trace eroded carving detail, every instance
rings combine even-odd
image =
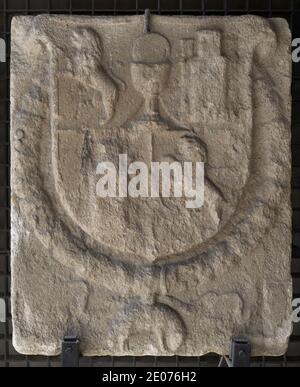
[[[189,58],[186,63],[186,68],[187,74],[182,74],[184,79],[188,79],[188,95],[190,114],[190,123],[203,123],[207,122],[211,123],[226,120],[226,80],[227,76],[226,71],[226,61],[221,52],[221,32],[212,30],[198,30],[194,45],[194,55]]]
[[[125,352],[130,353],[140,352],[141,344],[143,348],[143,353],[152,355],[174,353],[178,350],[185,336],[185,326],[177,312],[173,310],[168,306],[162,304],[146,305],[135,303],[130,303],[111,321],[111,329],[108,340],[110,348],[120,354]]]
[[[144,199],[139,200],[128,198],[122,200],[97,198],[95,190],[97,176],[95,174],[97,163],[102,160],[117,163],[118,154],[128,154],[128,163],[135,161],[142,161],[149,165],[153,161],[178,161],[182,163],[186,161],[207,161],[207,150],[205,144],[196,134],[184,128],[177,127],[161,117],[159,106],[159,96],[168,80],[170,68],[169,56],[170,50],[169,42],[162,35],[151,33],[138,38],[133,45],[133,61],[130,65],[131,76],[134,87],[144,98],[144,103],[135,117],[130,119],[125,126],[106,130],[88,130],[84,126],[76,133],[60,129],[65,126],[64,119],[57,113],[58,121],[53,116],[52,133],[53,148],[52,152],[54,176],[58,193],[64,206],[68,211],[73,221],[79,224],[85,232],[100,243],[112,249],[117,245],[118,249],[129,255],[129,259],[135,263],[158,260],[169,255],[192,248],[195,238],[199,242],[204,241],[217,232],[228,216],[229,209],[221,192],[207,176],[205,191],[205,207],[190,211],[185,205],[185,198],[177,199],[172,198]],[[172,212],[177,212],[178,222],[186,223],[184,229],[179,229],[172,219]],[[60,106],[59,92],[52,102],[54,106]],[[56,78],[57,68],[52,72]],[[53,83],[53,94],[57,85]],[[146,215],[141,218],[140,213]]]
[[[232,202],[214,179],[207,179],[209,197],[205,228],[202,221],[190,215],[189,222],[184,222],[185,214],[180,212],[180,204],[161,200],[154,204],[128,202],[126,207],[121,201],[105,207],[93,196],[94,178],[91,173],[100,154],[111,155],[126,149],[131,159],[152,160],[198,158],[210,161],[211,148],[200,126],[178,126],[166,112],[163,100],[168,92],[167,79],[173,76],[169,61],[170,49],[163,37],[164,28],[157,19],[158,34],[148,34],[146,43],[134,29],[131,34],[140,42],[134,48],[133,63],[128,64],[128,74],[124,73],[125,82],[128,86],[132,77],[136,89],[145,96],[145,104],[136,115],[129,113],[121,126],[113,124],[114,114],[120,102],[115,82],[106,70],[98,39],[89,28],[76,28],[72,39],[74,51],[68,52],[64,61],[62,39],[56,39],[53,31],[51,38],[38,37],[43,42],[36,55],[45,55],[45,45],[50,53],[50,72],[48,81],[40,67],[35,76],[42,88],[28,97],[32,101],[25,111],[18,102],[13,102],[12,130],[15,134],[18,127],[26,128],[26,137],[21,145],[25,151],[13,154],[13,250],[16,257],[21,254],[23,244],[37,239],[41,250],[53,266],[63,264],[55,270],[70,268],[82,280],[89,284],[89,303],[104,298],[108,306],[101,315],[94,312],[101,324],[115,316],[115,323],[103,348],[98,348],[96,353],[105,353],[110,346],[109,354],[199,354],[212,350],[223,353],[228,344],[225,339],[234,322],[227,325],[219,338],[220,325],[213,325],[212,334],[192,318],[201,310],[198,303],[190,302],[196,286],[200,294],[214,294],[217,283],[222,288],[225,282],[233,281],[232,287],[237,287],[246,278],[250,286],[259,287],[256,270],[260,263],[258,258],[265,255],[261,242],[278,215],[278,208],[287,197],[288,154],[281,149],[288,149],[287,122],[284,117],[279,91],[273,91],[261,49],[255,51],[251,77],[253,110],[252,146],[245,186],[236,202]],[[73,78],[78,77],[80,94],[76,115],[69,105],[71,115],[60,105],[63,89],[72,89]],[[89,64],[90,49],[79,52],[81,34],[86,39],[94,39],[90,50],[98,52]],[[246,24],[243,40],[252,29],[269,30],[270,26],[260,21]],[[155,46],[153,38],[160,42],[159,48],[147,59],[138,47]],[[26,352],[26,340],[21,329],[16,329],[17,347]],[[85,315],[81,315],[82,333],[87,332],[89,307],[87,303]],[[37,24],[34,28],[46,28],[47,32],[53,28],[48,18],[40,18],[42,27]],[[73,65],[77,54],[87,65],[85,70]],[[277,351],[272,346],[259,345],[258,352]],[[248,310],[254,306],[253,300],[243,295],[243,300],[236,303],[248,302]],[[211,296],[201,300],[208,308],[216,297]],[[283,58],[287,37],[277,47]],[[209,344],[198,341],[199,332],[205,333]],[[17,51],[27,58],[27,52],[20,41]],[[18,57],[12,64],[15,75],[21,62]],[[89,106],[100,114],[88,119]],[[191,40],[199,29],[197,25],[186,38]],[[229,207],[222,223],[218,212],[225,209]],[[163,246],[162,230],[166,232],[167,247]],[[118,234],[118,219],[126,225]],[[116,233],[108,232],[103,244],[103,231],[108,228]],[[57,353],[59,347],[50,347],[48,354]],[[92,321],[94,332],[104,332]],[[21,93],[26,94],[28,83],[23,83]],[[12,93],[18,93],[13,76]],[[260,334],[258,325],[253,331],[256,336]],[[121,44],[111,41],[112,51],[115,47]],[[14,301],[19,297],[14,287]],[[51,116],[52,139],[49,133]],[[168,218],[174,210],[177,216]],[[253,52],[249,49],[249,57],[253,58]],[[85,85],[90,89],[86,95]],[[106,34],[106,25],[101,33]],[[100,99],[103,106],[98,109]],[[92,91],[94,82],[97,90]],[[271,245],[270,251],[277,250]],[[137,243],[131,246],[136,237]]]

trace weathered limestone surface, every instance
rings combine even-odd
[[[290,272],[291,222],[290,195],[290,33],[286,22],[280,19],[266,20],[252,16],[224,18],[174,17],[152,16],[150,22],[151,32],[146,33],[144,16],[121,17],[17,16],[12,24],[11,84],[12,288],[13,343],[20,353],[54,355],[59,353],[61,340],[65,334],[79,335],[81,342],[81,352],[86,355],[201,355],[208,352],[227,353],[231,336],[244,335],[252,342],[253,355],[279,355],[285,352],[291,329],[291,304],[292,290]],[[117,163],[118,154],[128,153],[128,161],[205,161],[205,204],[197,209],[186,209],[184,198],[100,198],[96,195],[97,163],[105,159]]]

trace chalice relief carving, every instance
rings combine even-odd
[[[94,121],[85,116],[85,122],[76,121],[77,129],[58,114],[59,122],[56,135],[57,143],[53,161],[57,190],[65,208],[76,224],[80,226],[85,233],[123,259],[139,265],[156,262],[163,258],[189,250],[205,241],[216,233],[222,225],[224,205],[224,200],[221,192],[206,175],[204,192],[205,202],[203,207],[192,209],[186,208],[186,197],[154,198],[109,197],[101,198],[96,195],[96,187],[99,177],[96,173],[97,164],[102,161],[111,161],[118,168],[119,154],[128,154],[128,164],[135,161],[145,162],[150,172],[150,162],[205,162],[207,158],[207,151],[204,141],[190,130],[176,126],[168,119],[162,117],[160,113],[160,95],[167,84],[171,67],[170,57],[170,44],[166,38],[156,33],[145,33],[133,42],[132,59],[130,66],[131,81],[135,89],[144,99],[140,110],[121,127],[105,126],[113,116],[118,94],[118,81],[106,71],[100,61],[102,53],[100,39],[89,30],[82,30],[73,34],[74,56],[78,56],[72,76],[79,79],[84,85],[91,85],[91,90],[98,89],[106,111],[106,118],[102,126],[97,115],[98,126],[93,127]],[[81,53],[79,43],[83,36],[88,46]]]
[[[143,101],[137,113],[126,122],[122,127],[114,129],[107,135],[113,137],[113,143],[108,137],[99,141],[106,149],[103,159],[104,161],[110,153],[112,162],[117,163],[113,155],[128,154],[128,164],[135,161],[142,161],[147,165],[149,171],[151,162],[180,162],[183,167],[183,162],[205,162],[207,158],[207,151],[205,143],[194,133],[190,130],[175,126],[168,118],[163,118],[160,112],[160,96],[167,84],[171,67],[169,59],[170,51],[170,45],[167,39],[158,33],[146,33],[133,42],[132,59],[130,66],[131,79],[134,87],[143,97]],[[198,244],[205,241],[219,230],[222,220],[222,208],[224,201],[222,194],[218,188],[206,176],[205,181],[205,203],[202,208],[194,209],[186,209],[186,197],[133,198],[129,197],[120,202],[121,226],[119,230],[119,245],[139,262],[149,262],[159,261],[161,257],[165,257],[192,248],[194,244]],[[111,214],[115,205],[115,199],[111,203]],[[114,230],[118,230],[118,221]]]
[[[204,142],[195,134],[184,128],[177,127],[160,115],[159,96],[168,81],[170,66],[169,60],[170,46],[166,38],[156,33],[146,33],[133,43],[133,61],[130,68],[133,86],[144,98],[142,105],[137,114],[122,127],[114,131],[115,146],[120,152],[128,154],[128,162],[142,161],[148,165],[153,161],[206,162],[207,150]],[[137,258],[159,264],[160,257],[174,253],[205,240],[219,229],[222,204],[224,200],[221,191],[206,177],[205,182],[205,204],[203,209],[191,210],[185,208],[185,198],[131,198],[126,198],[126,204],[123,208],[124,223],[131,233],[126,234],[126,240],[130,239],[133,254],[145,255]],[[113,319],[108,336],[108,343],[112,349],[117,349],[122,353],[134,353],[143,346],[145,354],[174,353],[184,343],[187,332],[182,318],[170,301],[162,277],[162,288],[142,300],[129,299]]]
[[[205,176],[205,202],[203,207],[192,209],[186,208],[186,198],[165,198],[97,197],[95,188],[97,183],[96,166],[101,161],[111,161],[117,166],[119,154],[128,154],[128,162],[141,161],[150,166],[152,161],[205,162],[207,158],[206,144],[194,133],[187,129],[176,126],[168,119],[163,117],[160,112],[160,95],[167,83],[170,71],[170,44],[166,38],[156,33],[145,33],[133,43],[132,60],[130,70],[133,87],[144,97],[143,103],[137,114],[120,127],[105,126],[112,118],[117,101],[118,91],[117,81],[105,70],[100,61],[102,52],[99,36],[90,30],[82,29],[73,33],[73,40],[75,61],[68,74],[68,65],[57,83],[53,85],[52,92],[57,94],[53,104],[57,109],[52,122],[52,135],[53,143],[52,160],[56,189],[62,205],[75,224],[79,226],[87,236],[112,256],[138,266],[156,264],[186,250],[191,250],[218,232],[221,226],[224,200],[221,191]],[[120,338],[120,343],[110,343],[115,348],[119,345],[120,351],[131,350],[134,342],[145,335],[138,336],[144,328],[148,331],[149,346],[147,353],[158,353],[174,351],[181,345],[185,335],[184,323],[176,310],[161,301],[160,295],[155,293],[144,300],[132,303],[129,298],[128,303],[116,318],[115,327],[119,326],[119,335],[111,335]],[[79,106],[75,121],[60,115],[60,110],[66,113],[66,106],[59,108],[63,101],[61,90],[67,86],[66,79],[73,85],[74,79],[83,85],[89,87],[92,94],[99,92],[101,96],[101,120],[97,115],[98,125],[94,126],[94,121],[86,116],[86,109],[82,114]],[[84,92],[77,96],[79,104],[91,105],[94,114],[98,101],[97,97]],[[81,51],[82,39],[86,41],[88,47]]]
[[[227,272],[240,261],[249,257],[249,251],[260,243],[272,223],[276,221],[280,204],[286,197],[286,154],[281,152],[282,143],[274,140],[282,137],[287,150],[287,123],[281,120],[282,112],[272,97],[272,85],[266,79],[268,72],[263,62],[265,58],[259,45],[254,55],[252,92],[253,96],[253,161],[241,202],[223,228],[220,224],[222,208],[226,207],[220,191],[210,180],[206,179],[206,202],[202,209],[189,210],[179,198],[162,199],[98,198],[95,193],[95,182],[92,177],[101,152],[104,160],[115,160],[120,153],[127,153],[130,161],[138,160],[149,162],[153,160],[205,161],[208,153],[204,142],[191,131],[174,125],[160,108],[160,95],[165,89],[170,68],[168,59],[170,47],[168,41],[159,34],[145,34],[134,42],[133,59],[130,68],[133,84],[144,97],[144,105],[137,114],[121,127],[114,128],[112,118],[117,102],[118,82],[105,67],[97,33],[80,31],[90,38],[85,52],[77,53],[82,47],[76,43],[81,36],[74,35],[74,50],[63,50],[61,39],[45,40],[50,56],[50,88],[47,79],[39,79],[43,95],[39,103],[50,105],[48,117],[39,117],[39,105],[33,101],[30,105],[32,116],[26,123],[26,139],[21,144],[26,151],[18,152],[19,177],[15,179],[15,200],[26,225],[34,234],[49,258],[57,261],[89,285],[92,293],[110,296],[112,308],[105,309],[103,318],[112,332],[102,331],[103,345],[109,354],[137,354],[143,350],[136,344],[142,342],[147,354],[169,354],[180,353],[188,333],[187,329],[200,309],[194,304],[185,323],[180,315],[183,302],[175,299],[184,288],[189,298],[196,287],[201,293],[203,282],[210,284],[211,276],[207,273],[217,274],[221,266]],[[77,55],[83,55],[85,66],[91,66],[90,71],[73,62]],[[73,103],[92,107],[80,111],[67,101],[71,94],[74,98]],[[78,95],[78,84],[85,84],[87,90]],[[256,203],[269,203],[268,211]],[[213,234],[212,242],[202,244]],[[271,112],[266,122],[265,111]],[[78,118],[73,120],[74,109]],[[205,264],[209,259],[208,272]],[[245,239],[250,243],[239,243]],[[270,148],[270,135],[273,140]],[[90,110],[94,116],[89,118]]]

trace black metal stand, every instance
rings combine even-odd
[[[78,337],[74,336],[65,336],[62,342],[62,352],[61,356],[62,360],[62,367],[79,367],[79,341]]]
[[[250,367],[251,346],[248,340],[243,338],[233,338],[231,342],[230,350],[230,354],[229,358],[225,356],[222,357],[219,364],[219,367],[235,367],[239,368],[246,367]]]
[[[234,367],[240,368],[245,367],[250,367],[251,346],[248,340],[243,338],[234,338],[231,340],[230,353],[230,357],[224,356],[222,357],[218,366],[222,368],[227,367],[231,368]],[[79,367],[79,344],[80,342],[78,337],[74,336],[65,336],[62,342],[62,367]]]

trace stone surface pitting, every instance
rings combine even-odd
[[[60,353],[62,337],[66,334],[78,335],[81,340],[81,352],[86,355],[199,355],[209,352],[227,354],[231,336],[244,335],[251,341],[253,355],[279,355],[285,352],[291,329],[291,302],[292,292],[290,272],[291,235],[290,180],[290,85],[291,80],[290,33],[286,22],[280,19],[265,20],[257,17],[150,17],[150,33],[144,33],[144,16],[117,17],[54,16],[16,16],[12,23],[11,83],[12,278],[13,344],[20,353],[54,355]],[[100,198],[96,196],[96,167],[99,160],[117,162],[119,153],[127,153],[129,161],[205,161],[205,203],[201,209],[186,209],[184,198]]]

